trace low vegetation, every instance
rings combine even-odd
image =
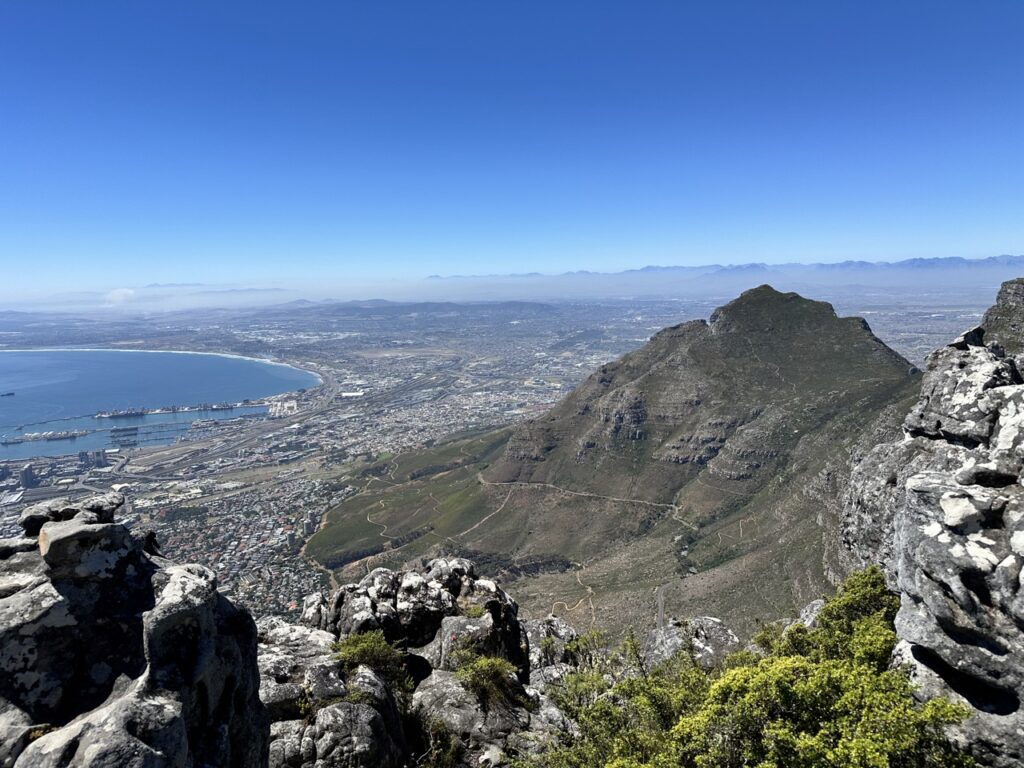
[[[361,665],[367,666],[380,676],[402,704],[407,700],[412,690],[412,683],[405,666],[403,654],[387,641],[382,631],[376,630],[370,632],[349,635],[336,642],[333,648],[347,673],[351,672]]]
[[[582,666],[548,691],[579,727],[578,735],[522,764],[523,768],[871,768],[963,768],[974,763],[944,740],[943,727],[964,719],[967,711],[942,699],[917,703],[905,671],[887,666],[896,640],[892,622],[899,602],[886,589],[881,571],[873,568],[852,576],[820,612],[815,628],[767,626],[756,638],[760,652],[748,650],[731,655],[719,669],[706,673],[683,653],[651,669],[644,669],[631,641],[616,651],[599,652],[595,636],[585,636],[571,649]]]
[[[526,699],[516,677],[516,669],[511,663],[500,657],[480,655],[469,651],[459,651],[455,656],[456,678],[466,689],[476,696],[484,710],[501,703],[524,706]]]

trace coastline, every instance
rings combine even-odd
[[[0,353],[37,352],[113,352],[192,355],[206,355],[250,361],[290,368],[316,377],[319,386],[323,384],[323,377],[316,371],[301,367],[295,364],[282,361],[241,355],[234,353],[202,351],[178,350],[144,349],[64,347],[48,347],[44,348],[0,348]]]
[[[147,431],[167,429],[166,423],[190,423],[198,419],[212,418],[218,420],[245,417],[254,412],[267,412],[267,398],[295,396],[298,390],[314,391],[325,385],[325,378],[316,371],[298,364],[225,352],[149,349],[125,349],[90,347],[33,347],[35,348],[0,349],[0,353],[79,353],[92,354],[114,352],[137,352],[154,354],[195,355],[232,359],[266,365],[279,366],[304,375],[300,378],[310,382],[303,386],[301,382],[291,382],[285,385],[286,389],[259,399],[265,402],[247,403],[228,398],[232,409],[203,411],[198,410],[199,403],[176,404],[181,408],[165,411],[166,403],[132,420],[130,425]],[[95,422],[97,413],[85,412],[18,424],[27,431],[46,432],[67,431],[80,422],[89,434],[75,438],[55,439],[51,441],[25,441],[33,446],[24,445],[22,451],[15,445],[0,452],[0,463],[67,456],[84,449],[93,450],[98,448],[92,444],[98,435],[108,433],[112,427],[124,426],[119,422],[110,424],[105,418]],[[124,358],[124,365],[140,365],[144,368],[149,363],[137,358],[134,364],[128,362],[131,358]],[[14,421],[8,427],[0,430],[13,434]],[[165,358],[163,365],[173,367],[177,364]],[[274,375],[269,369],[264,369],[263,377]],[[113,445],[105,439],[103,450]],[[83,448],[82,442],[91,443]]]

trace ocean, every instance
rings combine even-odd
[[[51,431],[90,431],[74,439],[25,442],[0,446],[0,460],[13,460],[41,456],[52,456],[117,447],[112,430],[139,426],[144,437],[140,444],[172,443],[195,419],[223,419],[263,413],[267,409],[260,407],[154,414],[116,418],[94,418],[100,412],[208,404],[237,403],[319,385],[317,375],[290,366],[241,357],[195,353],[104,350],[35,350],[0,352],[0,442],[32,433]]]

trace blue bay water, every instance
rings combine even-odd
[[[102,429],[179,423],[179,431],[198,418],[230,418],[263,411],[258,408],[159,414],[113,419],[95,419],[92,415],[103,411],[240,402],[318,385],[319,379],[314,374],[287,366],[250,359],[190,353],[90,350],[46,351],[0,351],[0,394],[14,392],[14,396],[0,397],[0,434],[14,437],[29,432]],[[102,431],[72,440],[36,441],[0,447],[0,460],[64,454],[111,447],[109,431]]]

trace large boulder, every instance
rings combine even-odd
[[[348,693],[341,665],[331,647],[335,639],[330,633],[285,621],[279,617],[264,617],[257,622],[258,640],[258,665],[260,673],[260,697],[273,721],[294,719],[304,716],[310,708],[344,696]]]
[[[214,572],[199,566],[179,566],[149,555],[125,527],[111,521],[124,498],[109,493],[80,503],[50,502],[30,508],[21,516],[24,538],[0,542],[0,755],[0,764],[18,766],[259,766],[265,764],[267,747],[266,720],[258,695],[255,626],[250,616],[219,595]]]
[[[423,721],[429,723],[441,722],[447,730],[458,738],[471,756],[481,757],[489,754],[488,762],[504,763],[505,743],[512,735],[529,729],[531,716],[526,707],[504,700],[487,703],[482,701],[459,681],[455,673],[444,670],[436,670],[420,684],[413,695],[413,707]],[[520,687],[516,691],[525,703],[526,699],[525,691]],[[511,678],[508,683],[510,687],[519,686],[518,681]]]
[[[338,636],[381,630],[390,642],[404,646],[420,646],[433,639],[443,618],[458,613],[456,602],[457,593],[426,574],[415,571],[397,572],[379,567],[357,583],[344,585],[328,600],[310,596],[304,600],[303,618],[317,627]]]
[[[466,610],[468,615],[447,616],[442,619],[439,629],[430,643],[422,648],[413,650],[414,654],[425,659],[434,669],[453,670],[465,653],[504,658],[514,664],[521,682],[529,682],[530,676],[529,642],[525,627],[517,618],[518,609],[514,601],[492,581],[480,579],[473,582],[465,590],[460,599],[461,610]]]
[[[323,768],[365,766],[400,766],[408,756],[402,722],[394,695],[376,673],[362,665],[347,676],[332,647],[336,638],[326,631],[288,622],[278,617],[265,617],[257,623],[259,642],[260,696],[271,718],[269,758],[270,768]]]
[[[264,672],[263,697],[276,721],[271,727],[271,766],[302,768],[372,764],[352,751],[377,731],[375,717],[385,724],[395,743],[379,745],[373,754],[380,765],[390,765],[397,748],[413,750],[407,743],[428,738],[423,734],[405,734],[384,698],[355,696],[364,709],[348,708],[352,684],[339,669],[335,676],[348,690],[341,701],[319,698],[309,687],[310,669],[338,668],[329,651],[333,639],[378,630],[402,652],[414,688],[410,709],[427,731],[440,723],[462,744],[464,765],[505,765],[518,756],[541,751],[571,725],[539,688],[528,687],[534,674],[539,686],[554,680],[570,668],[566,644],[577,636],[570,626],[553,617],[533,625],[534,635],[552,638],[542,644],[553,663],[532,662],[529,624],[519,620],[517,603],[493,580],[478,577],[471,562],[460,558],[438,558],[423,564],[420,569],[399,571],[378,568],[357,583],[344,585],[329,596],[315,594],[304,599],[299,628],[278,620],[261,622],[261,668]],[[460,682],[457,671],[476,657],[498,657],[511,663],[510,696],[483,703]],[[324,742],[334,730],[347,734],[356,712],[366,721],[359,738],[346,735]],[[303,703],[304,721],[294,715],[298,701]],[[411,752],[403,757],[408,762],[419,758]]]
[[[530,681],[532,685],[540,687],[556,682],[575,668],[576,660],[571,650],[573,641],[578,640],[578,632],[563,619],[550,615],[543,619],[525,620],[523,624],[528,637],[530,672]]]

